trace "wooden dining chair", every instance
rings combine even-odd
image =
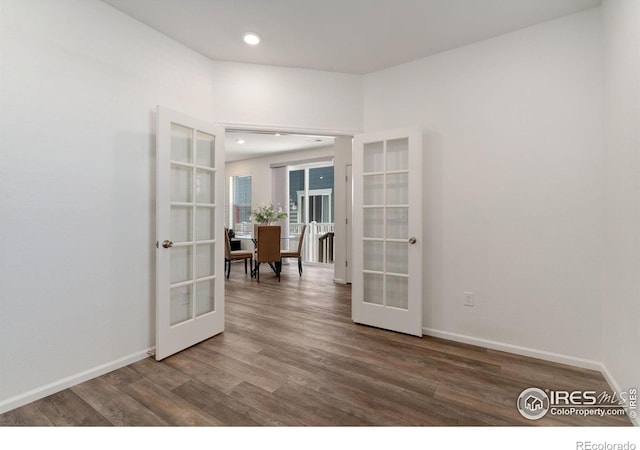
[[[303,272],[302,263],[302,250],[305,233],[308,224],[304,224],[301,231],[299,238],[297,251],[282,251],[280,255],[281,255],[281,259],[286,258],[297,258],[298,262],[298,267],[299,275],[301,276]]]
[[[279,226],[259,225],[254,228],[257,230],[256,237],[257,238],[256,245],[255,272],[258,283],[260,280],[260,264],[264,263],[268,263],[276,274],[280,282],[281,259],[280,254],[280,249],[281,227]]]
[[[244,260],[245,270],[245,275],[247,272],[247,259],[251,260],[250,261],[250,267],[253,267],[253,252],[248,250],[231,250],[231,245],[228,230],[229,229],[225,228],[225,266],[226,278],[228,279],[230,275],[231,263],[234,260]]]

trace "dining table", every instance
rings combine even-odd
[[[236,233],[234,238],[240,240],[250,240],[254,244],[254,248],[257,248],[257,237],[256,239],[250,231],[245,233]],[[274,263],[268,263],[271,268],[275,274],[281,273],[282,261]],[[296,238],[293,237],[281,237],[281,242],[287,242],[287,249],[288,247],[288,242]],[[251,267],[251,276],[252,278],[256,276],[256,267]]]

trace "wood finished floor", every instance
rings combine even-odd
[[[224,333],[160,362],[149,358],[0,415],[0,426],[46,426],[50,425],[107,426],[429,426],[455,425],[476,426],[550,426],[630,426],[627,417],[546,417],[535,422],[522,418],[515,408],[516,399],[523,389],[533,387],[554,389],[611,391],[600,373],[429,337],[418,338],[353,324],[350,318],[350,287],[332,283],[332,271],[318,267],[306,267],[303,277],[299,279],[295,265],[286,265],[280,284],[271,274],[263,276],[260,284],[246,276],[240,265],[234,265],[226,285],[226,329]]]

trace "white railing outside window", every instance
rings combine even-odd
[[[307,228],[303,246],[303,260],[307,262],[328,263],[333,263],[333,257],[334,253],[333,240],[335,229],[335,223],[326,223],[310,222]],[[291,223],[289,226],[289,249],[297,249],[301,231],[304,224],[300,223]]]
[[[236,223],[235,226],[234,231],[236,235],[251,235],[253,232],[253,222],[239,222],[241,223]]]

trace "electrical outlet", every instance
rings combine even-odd
[[[465,291],[464,294],[464,305],[467,306],[473,307],[474,305],[474,293],[470,291]]]

